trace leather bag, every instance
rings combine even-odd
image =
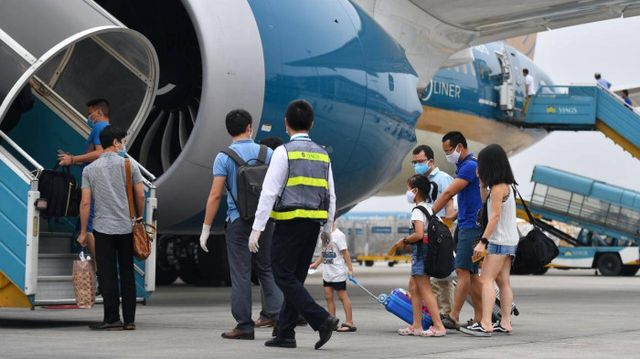
[[[151,253],[151,244],[155,228],[151,225],[143,223],[142,220],[138,221],[135,216],[136,209],[134,199],[131,168],[131,163],[129,159],[125,159],[125,173],[130,217],[133,223],[132,229],[133,245],[133,252],[135,257],[141,260],[146,260]]]

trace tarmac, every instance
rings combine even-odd
[[[544,276],[512,276],[515,298],[521,314],[513,319],[514,335],[495,335],[490,338],[475,338],[451,330],[445,338],[400,337],[395,330],[407,326],[353,284],[347,288],[354,305],[354,320],[359,330],[354,333],[335,333],[330,341],[319,351],[312,349],[318,335],[307,326],[297,329],[297,349],[266,348],[263,342],[270,338],[271,329],[256,329],[255,341],[238,341],[221,339],[220,334],[235,325],[228,306],[230,288],[191,287],[181,284],[157,288],[147,306],[137,306],[137,331],[91,332],[86,326],[101,319],[102,307],[98,305],[88,310],[0,310],[0,358],[303,358],[497,358],[518,356],[524,358],[579,358],[639,357],[637,345],[640,336],[640,305],[637,298],[640,293],[640,277],[609,277],[595,276],[593,271],[578,270],[570,271],[551,270]],[[356,276],[375,293],[387,292],[397,287],[406,287],[409,271],[408,265],[398,265],[392,268],[378,262],[374,267],[354,267]],[[308,278],[308,287],[320,304],[324,305],[320,272]],[[254,287],[254,317],[260,312],[258,287]],[[461,319],[471,318],[470,307],[465,306]],[[344,318],[341,305],[337,303],[339,317]]]

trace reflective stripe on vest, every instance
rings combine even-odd
[[[328,211],[322,210],[311,210],[298,209],[290,211],[282,212],[271,211],[271,218],[278,220],[307,219],[311,219],[326,220],[328,217]]]
[[[327,220],[330,199],[329,190],[329,178],[330,158],[326,151],[320,146],[309,140],[294,140],[284,145],[287,152],[288,164],[288,177],[280,197],[274,207],[271,217],[277,220],[290,220],[298,218],[303,219]]]
[[[316,152],[297,151],[288,152],[288,160],[301,160],[318,161],[326,163],[330,163],[329,156],[325,154]]]
[[[329,188],[327,179],[314,178],[310,177],[299,176],[297,177],[293,177],[288,179],[286,186],[289,187],[297,186],[301,185],[313,187],[321,187],[327,189]]]

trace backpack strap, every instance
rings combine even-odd
[[[421,211],[426,216],[430,223],[434,215],[433,215],[430,213],[429,213],[428,209],[423,206],[419,205],[415,207],[414,206],[413,210],[417,209]]]
[[[247,162],[242,159],[234,150],[230,148],[227,148],[220,151],[220,152],[225,154],[229,157],[239,166],[243,166],[247,165]]]
[[[260,149],[259,153],[258,158],[257,160],[263,164],[266,164],[267,160],[268,147],[264,145],[260,145]]]

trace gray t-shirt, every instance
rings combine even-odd
[[[125,178],[125,159],[113,152],[104,152],[99,158],[83,169],[82,176],[82,189],[90,189],[95,206],[95,215],[93,225],[94,230],[104,234],[127,234],[132,232],[132,223],[129,213],[129,208]],[[139,168],[133,163],[131,163],[132,183],[136,184],[143,181]]]

